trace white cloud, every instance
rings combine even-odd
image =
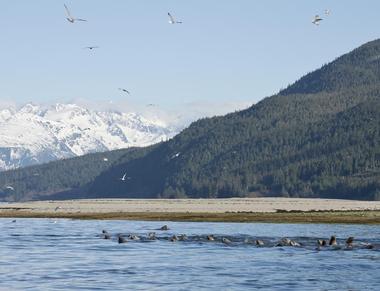
[[[189,102],[183,104],[183,105],[176,109],[176,113],[180,116],[180,120],[185,123],[189,123],[200,118],[218,116],[237,111],[245,109],[249,107],[253,104],[252,102],[244,101],[215,102],[207,101],[195,101]]]

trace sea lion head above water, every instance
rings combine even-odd
[[[210,241],[214,241],[215,240],[214,235],[207,235],[207,240]]]
[[[346,240],[346,244],[349,246],[352,246],[354,239],[354,237],[350,237]]]
[[[231,242],[232,241],[227,238],[223,237],[222,240],[223,243],[226,244],[230,244]]]
[[[155,232],[151,232],[149,233],[148,234],[148,239],[151,240],[156,240],[156,233]]]
[[[278,247],[290,246],[291,242],[292,241],[288,238],[282,238],[281,241],[276,244],[277,248]]]
[[[141,238],[136,235],[128,235],[128,238],[132,240],[141,240],[139,239]]]
[[[170,239],[171,242],[174,242],[179,240],[179,238],[175,235],[173,235]]]
[[[332,246],[337,245],[336,236],[333,235],[333,237],[332,235],[329,241],[329,245]]]
[[[326,240],[319,239],[317,242],[318,244],[318,246],[326,246],[327,244]]]
[[[188,239],[187,235],[186,234],[182,234],[178,236],[178,238],[180,241],[184,241]]]
[[[120,235],[118,237],[118,242],[119,244],[123,243],[127,243],[127,240],[123,237]]]
[[[258,238],[255,242],[256,245],[259,246],[264,246],[264,242],[262,240],[258,240]]]

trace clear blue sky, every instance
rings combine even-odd
[[[254,103],[291,83],[306,73],[368,41],[378,38],[380,34],[380,1],[376,0],[287,0],[193,0],[189,1],[165,0],[2,0],[0,12],[0,101],[12,100],[21,103],[32,101],[36,103],[63,102],[79,99],[95,102],[125,98],[136,104],[156,103],[168,107],[193,103],[217,108],[219,104],[228,103],[232,111],[235,103],[247,102]],[[89,22],[71,24],[65,20],[64,2],[69,6],[74,16],[85,18]],[[169,11],[184,23],[180,25],[170,25],[166,15]],[[317,12],[325,19],[318,28],[310,22]],[[132,92],[131,96],[122,96],[117,87],[125,87]],[[91,45],[101,46],[97,51],[87,51],[82,48]],[[331,9],[331,15],[327,18],[323,14],[326,8]]]

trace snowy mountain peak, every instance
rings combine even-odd
[[[30,114],[38,114],[40,109],[40,107],[36,105],[29,103],[25,105],[19,110],[19,113]]]
[[[56,104],[46,108],[33,104],[27,104],[19,109],[8,108],[0,110],[0,170],[6,170],[46,162],[57,159],[72,157],[94,152],[104,151],[135,146],[145,146],[165,140],[177,133],[161,120],[150,120],[138,114],[106,111],[95,111],[73,104]]]

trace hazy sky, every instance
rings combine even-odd
[[[164,108],[182,108],[189,106],[195,110],[204,107],[211,111],[231,111],[246,104],[254,103],[288,85],[306,73],[368,41],[378,38],[380,34],[380,1],[376,0],[214,0],[65,0],[0,0],[0,101],[45,103],[64,102],[79,100],[96,104],[126,102],[130,105],[158,104]],[[88,22],[70,24],[65,18],[64,2],[69,6],[74,16],[85,18]],[[183,22],[180,26],[168,24],[167,11]],[[320,14],[324,19],[318,28],[310,23],[315,14]],[[117,87],[124,87],[131,91],[130,97],[118,92]],[[89,51],[82,48],[91,45],[101,46],[98,50]],[[329,17],[323,15],[326,8],[332,10]]]

